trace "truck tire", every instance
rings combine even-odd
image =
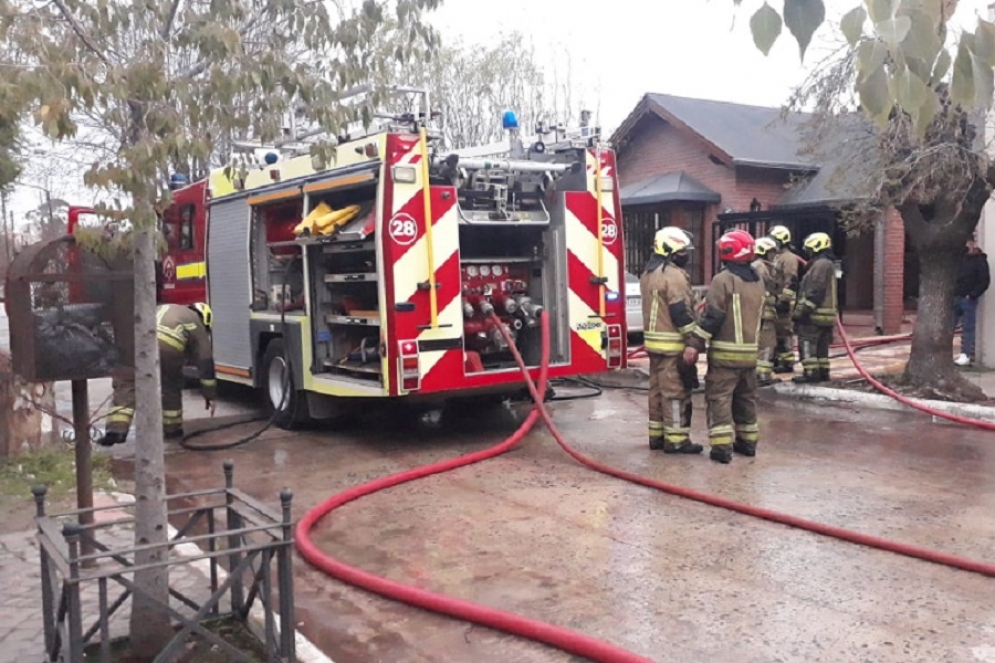
[[[266,348],[262,364],[263,372],[263,392],[268,411],[271,415],[274,425],[289,430],[307,422],[310,418],[305,394],[297,389],[292,372],[288,374],[288,365],[285,355],[284,339],[277,338],[270,341]]]

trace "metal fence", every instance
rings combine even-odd
[[[157,607],[168,614],[179,628],[154,663],[168,663],[183,654],[187,638],[195,634],[241,661],[252,663],[256,660],[201,625],[205,619],[229,617],[245,623],[257,599],[266,613],[263,642],[268,662],[296,662],[292,566],[293,528],[290,490],[280,493],[282,513],[278,514],[233,486],[233,462],[224,461],[225,488],[166,496],[169,503],[199,504],[168,509],[169,521],[183,523],[168,544],[169,553],[157,564],[135,565],[135,553],[155,548],[156,544],[113,549],[101,540],[101,531],[116,525],[135,525],[134,515],[92,524],[80,524],[80,515],[118,508],[130,512],[134,505],[115,505],[48,515],[45,511],[45,487],[35,488],[42,585],[43,615],[46,661],[74,663],[97,660],[106,663],[111,660],[110,618],[133,594],[145,592],[131,580],[136,571],[208,560],[210,597],[201,603],[171,587],[169,595],[195,612],[192,618],[153,597]],[[80,593],[96,584],[99,604],[96,615],[84,614]],[[188,542],[198,545],[199,554],[175,556],[177,546]],[[112,600],[111,589],[119,585],[122,591]],[[227,578],[222,581],[222,563],[227,561]],[[225,597],[231,610],[223,611],[221,603]],[[274,564],[278,597],[274,600]],[[276,628],[274,612],[279,614],[280,628]],[[207,533],[192,534],[199,527]]]

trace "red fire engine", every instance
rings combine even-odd
[[[540,348],[539,312],[549,315],[551,332],[551,379],[624,368],[626,353],[623,247],[614,152],[600,145],[596,130],[537,127],[537,140],[524,146],[513,113],[505,114],[508,142],[451,152],[443,149],[426,94],[405,88],[418,96],[419,112],[390,116],[358,135],[340,137],[330,164],[310,155],[306,144],[267,153],[262,163],[241,172],[219,169],[203,180],[175,189],[173,204],[161,218],[169,249],[161,264],[161,300],[175,303],[209,302],[214,312],[213,342],[218,378],[263,388],[284,427],[301,418],[327,419],[374,399],[401,397],[434,403],[470,396],[504,396],[521,390],[521,378],[491,314],[497,313],[529,365],[538,367]]]

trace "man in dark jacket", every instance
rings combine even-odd
[[[977,245],[973,237],[967,242],[965,256],[956,282],[954,307],[955,323],[962,322],[962,332],[961,353],[954,362],[960,366],[968,366],[974,363],[975,345],[976,313],[978,300],[990,286],[990,274],[987,256]]]

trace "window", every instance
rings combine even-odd
[[[195,207],[193,204],[183,205],[180,211],[178,239],[179,250],[185,251],[194,249],[194,219]]]

